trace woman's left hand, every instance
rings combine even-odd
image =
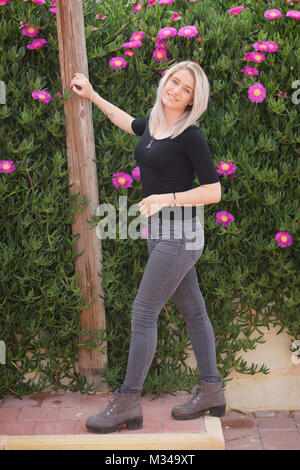
[[[166,201],[166,195],[162,194],[153,194],[143,199],[138,203],[139,209],[142,215],[149,217],[159,211],[162,207],[169,206],[169,205]]]

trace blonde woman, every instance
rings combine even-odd
[[[221,199],[220,181],[207,143],[196,122],[207,108],[209,96],[209,83],[206,75],[199,65],[191,61],[183,61],[172,66],[160,80],[155,103],[150,113],[145,117],[135,118],[99,96],[83,74],[76,73],[69,86],[80,96],[90,99],[114,124],[129,134],[141,136],[133,152],[140,170],[143,198],[138,204],[140,212],[148,219],[148,246],[149,258],[132,309],[132,331],[126,376],[122,386],[112,395],[106,408],[101,412],[88,418],[86,426],[89,431],[100,433],[114,432],[124,426],[131,430],[143,427],[143,416],[140,401],[143,384],[155,354],[157,343],[157,320],[161,310],[167,301],[172,298],[186,322],[199,371],[199,381],[190,400],[184,404],[173,407],[172,417],[183,420],[198,418],[207,410],[213,416],[224,416],[226,407],[221,378],[217,369],[214,333],[199,286],[197,274],[194,265],[201,256],[204,246],[203,228],[196,213],[196,205],[217,204]],[[194,188],[193,183],[196,172],[201,186]]]

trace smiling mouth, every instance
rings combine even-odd
[[[168,97],[169,97],[174,101],[178,101],[175,97],[168,93]]]

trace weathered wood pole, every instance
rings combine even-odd
[[[104,300],[99,297],[104,295],[101,281],[102,263],[102,248],[101,241],[96,235],[96,228],[92,230],[88,222],[95,213],[99,203],[97,172],[95,160],[95,149],[91,102],[75,94],[72,98],[65,101],[64,108],[66,119],[66,135],[68,166],[70,170],[69,175],[70,190],[72,194],[80,193],[80,197],[85,196],[90,202],[84,212],[75,214],[76,220],[72,227],[73,235],[80,233],[76,246],[78,253],[84,252],[75,260],[75,271],[82,273],[79,282],[82,294],[89,304],[93,300],[92,306],[81,311],[80,326],[88,332],[106,328]],[[88,65],[86,49],[82,0],[56,0],[56,12],[60,66],[63,91],[67,90],[71,92],[69,86],[75,72],[82,73],[88,77]],[[100,375],[107,361],[107,355],[102,353],[96,348],[89,350],[80,347],[79,358],[79,373],[87,378],[89,384],[93,383],[98,391],[107,391],[107,384]],[[96,344],[102,344],[94,335],[79,337],[79,344],[91,337]]]

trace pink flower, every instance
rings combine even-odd
[[[46,2],[46,0],[31,0],[35,3],[41,5],[41,4],[45,4]]]
[[[6,173],[10,173],[15,170],[15,166],[13,162],[14,161],[8,161],[4,160],[0,162],[0,172]],[[1,6],[1,2],[0,4]]]
[[[242,11],[244,7],[242,6],[239,6],[235,7],[226,11],[229,11],[227,12],[233,15],[237,15],[238,14]]]
[[[132,177],[127,173],[122,172],[118,172],[113,174],[114,178],[112,178],[113,185],[117,188],[119,187],[123,188],[127,188],[132,186]]]
[[[181,36],[185,37],[190,38],[198,34],[197,28],[194,24],[194,26],[185,26],[179,29],[178,34],[180,36]]]
[[[114,57],[109,61],[109,65],[114,68],[114,70],[125,68],[127,64],[126,60],[121,57]]]
[[[168,49],[168,45],[166,40],[159,40],[159,39],[155,41],[156,43],[156,47],[159,48],[164,48]]]
[[[36,36],[39,32],[40,31],[36,28],[32,26],[28,26],[22,29],[22,34],[25,35],[32,37]]]
[[[49,8],[49,10],[52,14],[56,14],[56,8],[55,7],[53,8]]]
[[[199,35],[196,39],[197,42],[201,42],[202,38],[202,35]]]
[[[177,35],[177,31],[176,28],[170,27],[164,27],[158,32],[158,36],[160,39],[164,39],[170,37],[176,36]]]
[[[176,0],[159,0],[158,4],[170,4],[174,2]]]
[[[134,6],[133,11],[135,13],[136,13],[142,9],[143,7],[144,9],[144,5],[142,4],[138,4]]]
[[[135,55],[135,51],[131,49],[126,49],[125,51],[125,55],[127,55],[131,57],[134,55]]]
[[[268,53],[268,42],[264,41],[258,43],[254,43],[253,48],[254,46],[255,51],[267,51]]]
[[[273,41],[268,41],[268,47],[267,51],[270,53],[275,52],[277,49],[278,51],[278,45]]]
[[[170,20],[174,21],[179,19],[180,17],[180,15],[176,12],[172,15],[172,19]]]
[[[141,231],[141,234],[142,238],[148,238],[148,227],[143,227]]]
[[[142,31],[137,31],[133,33],[130,38],[130,41],[139,41],[143,39],[145,35],[146,34]]]
[[[289,246],[293,243],[293,239],[291,235],[287,232],[286,231],[282,231],[280,232],[276,232],[278,233],[274,237],[280,247],[285,247]]]
[[[98,19],[105,19],[103,18],[107,17],[102,14],[99,14],[95,17]]]
[[[284,92],[280,92],[279,96],[284,99],[288,98],[287,97],[286,93]]]
[[[32,50],[34,49],[38,49],[42,47],[48,42],[44,39],[40,38],[41,39],[34,39],[28,46],[27,44],[27,48]]]
[[[32,93],[32,97],[36,100],[42,101],[43,102],[48,103],[52,98],[51,94],[47,93],[49,92],[39,90]]]
[[[134,41],[127,42],[122,44],[123,47],[126,48],[132,48],[141,47],[142,45],[142,41],[138,40],[134,40]]]
[[[136,179],[136,180],[140,180],[140,169],[138,165],[137,167],[135,167],[132,171],[132,177]]]
[[[245,59],[248,61],[253,61],[257,63],[259,63],[265,60],[265,55],[259,52],[254,52],[250,53],[245,53]]]
[[[156,48],[153,53],[153,58],[154,56],[155,60],[159,62],[163,60],[163,59],[167,54],[167,50],[164,48]]]
[[[0,6],[4,6],[11,3],[9,0],[0,0]]]
[[[299,20],[300,18],[300,11],[294,10],[290,10],[292,11],[288,11],[286,14],[287,17],[291,17],[297,20]]]
[[[220,174],[230,175],[233,174],[236,169],[236,165],[230,161],[228,162],[226,162],[220,161],[220,163],[217,169],[217,172]]]
[[[269,9],[271,10],[267,10],[264,14],[264,17],[271,20],[276,19],[282,16],[282,12],[277,9]]]
[[[243,69],[240,70],[247,75],[249,77],[253,76],[257,76],[259,73],[259,71],[255,68],[249,67],[251,66],[247,66]]]
[[[235,219],[234,218],[232,214],[226,211],[220,211],[216,213],[216,220],[217,222],[225,227],[230,223],[234,222]]]
[[[266,96],[266,90],[264,86],[259,83],[258,83],[249,87],[248,92],[248,96],[251,101],[256,103],[264,101],[264,100]]]
[[[157,3],[155,2],[158,0],[148,0],[148,6],[152,6]]]

